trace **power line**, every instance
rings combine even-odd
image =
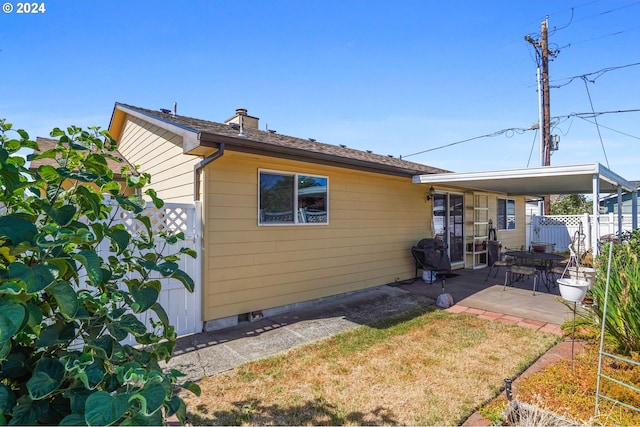
[[[582,118],[583,117],[588,117],[593,118],[601,115],[614,114],[629,113],[633,113],[640,112],[640,109],[629,109],[625,110],[613,110],[601,112],[577,113],[572,113],[564,115],[552,117],[555,119],[567,118],[576,117]]]
[[[531,148],[529,158],[527,162],[527,166],[526,166],[528,169],[531,159],[532,155],[535,145],[537,137],[537,128],[535,134],[534,132],[534,137],[533,139]]]
[[[454,142],[438,146],[424,150],[418,152],[400,156],[401,159],[434,151],[446,148],[468,142],[480,139],[499,136],[505,134],[509,139],[515,134],[524,134],[525,132],[533,130],[537,132],[538,129],[537,124],[528,128],[507,128],[494,132]],[[587,118],[594,118],[598,116],[610,114],[635,113],[640,112],[640,109],[629,109],[627,110],[616,110],[599,112],[591,111],[593,112],[572,113],[565,115],[550,117],[554,120],[567,119],[574,117],[585,119]]]
[[[640,140],[640,137],[623,132],[601,124],[598,125],[603,128],[604,128],[613,132],[615,132],[628,137]],[[590,120],[584,117],[577,116],[579,118],[587,122],[592,124],[596,124],[596,122]]]
[[[609,164],[607,156],[599,126],[597,120],[597,116],[593,118],[596,123],[596,127],[600,142],[602,148],[606,163],[608,168],[610,167]],[[587,81],[586,77],[583,79],[592,111],[593,112],[595,112]]]
[[[537,127],[532,127],[527,129],[521,128],[509,128],[498,131],[488,134],[482,135],[467,139],[451,143],[410,154],[400,156],[401,159],[429,152],[438,150],[471,141],[479,139],[498,136],[506,133],[508,138],[514,135],[509,136],[508,133],[515,133],[522,134],[529,130],[537,129]]]
[[[630,67],[640,65],[640,63],[635,63],[622,66],[605,68],[595,72],[572,77],[564,85],[553,86],[559,88],[567,85],[579,78],[583,81],[585,87],[592,112],[592,116],[597,132],[604,156],[607,167],[609,168],[609,163],[600,128],[600,124],[598,122],[597,117],[605,113],[596,114],[594,108],[592,99],[588,85],[588,82],[595,83],[597,79],[609,72],[612,71]]]
[[[561,27],[554,27],[553,29],[549,29],[551,35],[558,31],[563,30],[571,26],[572,24],[600,17],[630,7],[640,4],[640,1],[639,1],[612,9],[610,9],[587,16],[575,20],[575,11],[577,10],[598,2],[600,0],[593,0],[593,1],[561,10],[547,14],[546,16],[551,17],[557,16],[570,10],[571,15],[569,22]],[[528,24],[528,25],[532,25],[535,21]],[[533,34],[539,36],[538,32]],[[544,19],[540,17],[540,21]]]
[[[577,79],[586,79],[591,76],[596,76],[587,80],[591,83],[595,83],[597,79],[608,73],[608,72],[626,68],[640,65],[640,61],[635,63],[633,63],[620,66],[609,67],[593,72],[575,76],[561,79],[558,79],[558,81],[565,80],[569,80],[565,83],[552,86],[550,87],[555,88],[560,88],[567,85],[571,83]]]
[[[577,19],[573,19],[576,17],[574,15],[575,9],[582,8],[589,5],[597,2],[599,0],[594,0],[594,1],[577,6],[571,7],[570,9],[566,9],[553,13],[552,13],[547,16],[555,16],[570,10],[572,14],[568,23],[561,27],[555,27],[550,30],[552,36],[556,32],[567,28],[573,24],[592,19],[597,18],[631,7],[638,5],[640,1],[625,5],[612,9],[610,9]],[[601,37],[607,37],[608,35]],[[615,35],[615,33],[610,35]]]
[[[612,9],[610,9],[588,16],[574,20],[574,7],[571,8],[571,17],[568,23],[560,28],[554,27],[551,31],[551,35],[555,34],[555,32],[568,28],[572,24],[595,18],[597,18],[640,4],[640,0],[639,1]],[[629,32],[639,30],[640,26],[630,28],[610,33],[568,44],[563,47],[570,47],[574,45],[585,43],[609,37],[616,36]],[[560,48],[556,49],[559,53]]]
[[[574,18],[574,7],[573,7],[569,10],[571,10],[571,16],[569,22],[563,26],[559,28],[558,28],[554,26],[553,30],[552,30],[550,35],[554,35],[556,31],[562,30],[569,27],[572,23]]]
[[[563,137],[569,134],[571,128],[574,121],[574,117],[571,117],[571,121],[569,125],[569,128],[565,131],[560,128],[560,124],[570,119],[568,116],[567,118],[563,118],[565,119],[561,121],[558,119],[554,118],[552,125],[553,130],[555,131],[557,130],[562,133]]]
[[[618,7],[613,9],[606,10],[580,19],[575,20],[574,22],[579,22],[591,19],[596,18],[624,9],[640,4],[640,1],[636,1],[636,2]]]
[[[575,76],[550,80],[550,82],[560,82],[558,81],[570,80],[565,83],[550,86],[550,88],[556,89],[567,85],[577,79],[580,79],[584,77],[599,74],[598,76],[590,80],[590,82],[594,82],[600,77],[608,72],[629,67],[636,66],[640,65],[640,61],[639,63],[634,63],[628,64],[621,66],[610,67],[593,72]],[[489,99],[497,97],[502,95],[509,94],[519,91],[533,88],[537,86],[536,84],[531,84],[507,91],[501,92],[481,99]]]
[[[576,45],[598,40],[609,37],[621,35],[622,34],[640,29],[640,26],[636,26],[628,29],[602,35],[591,38],[568,44],[567,47],[569,47],[572,45]]]

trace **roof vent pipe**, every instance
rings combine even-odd
[[[177,102],[174,101],[173,106],[173,116],[175,117],[177,114]]]
[[[238,136],[241,137],[246,137],[246,135],[244,131],[244,115],[240,114],[238,116],[239,120],[239,124],[240,128]]]

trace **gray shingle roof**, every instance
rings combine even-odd
[[[108,167],[114,172],[114,176],[118,179],[120,178],[120,171],[123,166],[129,166],[132,171],[134,169],[132,165],[117,151],[109,153],[116,157],[120,158],[124,161],[120,163],[111,159],[106,159]],[[40,149],[37,153],[45,152],[56,147],[58,140],[49,138],[37,137],[36,141]],[[48,165],[56,167],[60,167],[59,166],[55,159],[49,158],[44,158],[30,161],[29,167],[31,170],[35,170],[42,165]]]
[[[201,134],[201,140],[215,142],[216,136],[224,137],[225,141],[234,138],[237,143],[246,147],[251,145],[262,150],[271,148],[275,152],[282,152],[288,150],[294,152],[299,156],[306,156],[310,158],[330,158],[337,163],[356,163],[362,166],[368,166],[374,169],[381,168],[392,170],[404,175],[412,175],[450,172],[450,171],[385,155],[376,154],[361,150],[304,139],[252,128],[244,128],[246,137],[238,137],[238,129],[225,124],[158,111],[146,109],[116,102],[116,107],[121,106],[176,126]]]

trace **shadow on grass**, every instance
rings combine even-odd
[[[432,306],[421,307],[416,308],[404,313],[392,315],[392,316],[373,321],[365,325],[372,328],[379,329],[389,329],[404,324],[420,317],[428,313],[440,310]]]
[[[365,298],[354,298],[350,300],[342,300],[329,304],[302,310],[293,310],[282,314],[252,322],[241,323],[233,327],[209,332],[205,332],[178,338],[172,356],[178,356],[206,348],[222,344],[228,344],[246,338],[258,337],[262,334],[311,320],[334,319],[341,318],[356,325],[367,325],[374,328],[383,329],[395,323],[401,323],[409,318],[422,315],[430,305],[432,310],[435,300],[425,296],[408,293],[400,296],[378,295]],[[397,318],[396,316],[407,315],[411,317]]]
[[[368,413],[357,412],[345,413],[336,406],[318,398],[298,405],[287,406],[275,405],[264,405],[256,399],[234,402],[234,408],[228,411],[214,411],[210,413],[207,407],[203,405],[197,405],[196,412],[188,413],[188,421],[193,425],[337,425],[353,424],[358,425],[398,425],[398,421],[388,409],[379,407]]]

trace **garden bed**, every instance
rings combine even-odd
[[[512,400],[508,405],[504,413],[504,421],[503,425],[510,426],[533,426],[537,427],[556,426],[581,426],[585,424],[574,421],[550,411],[546,410],[534,405],[516,400]]]

